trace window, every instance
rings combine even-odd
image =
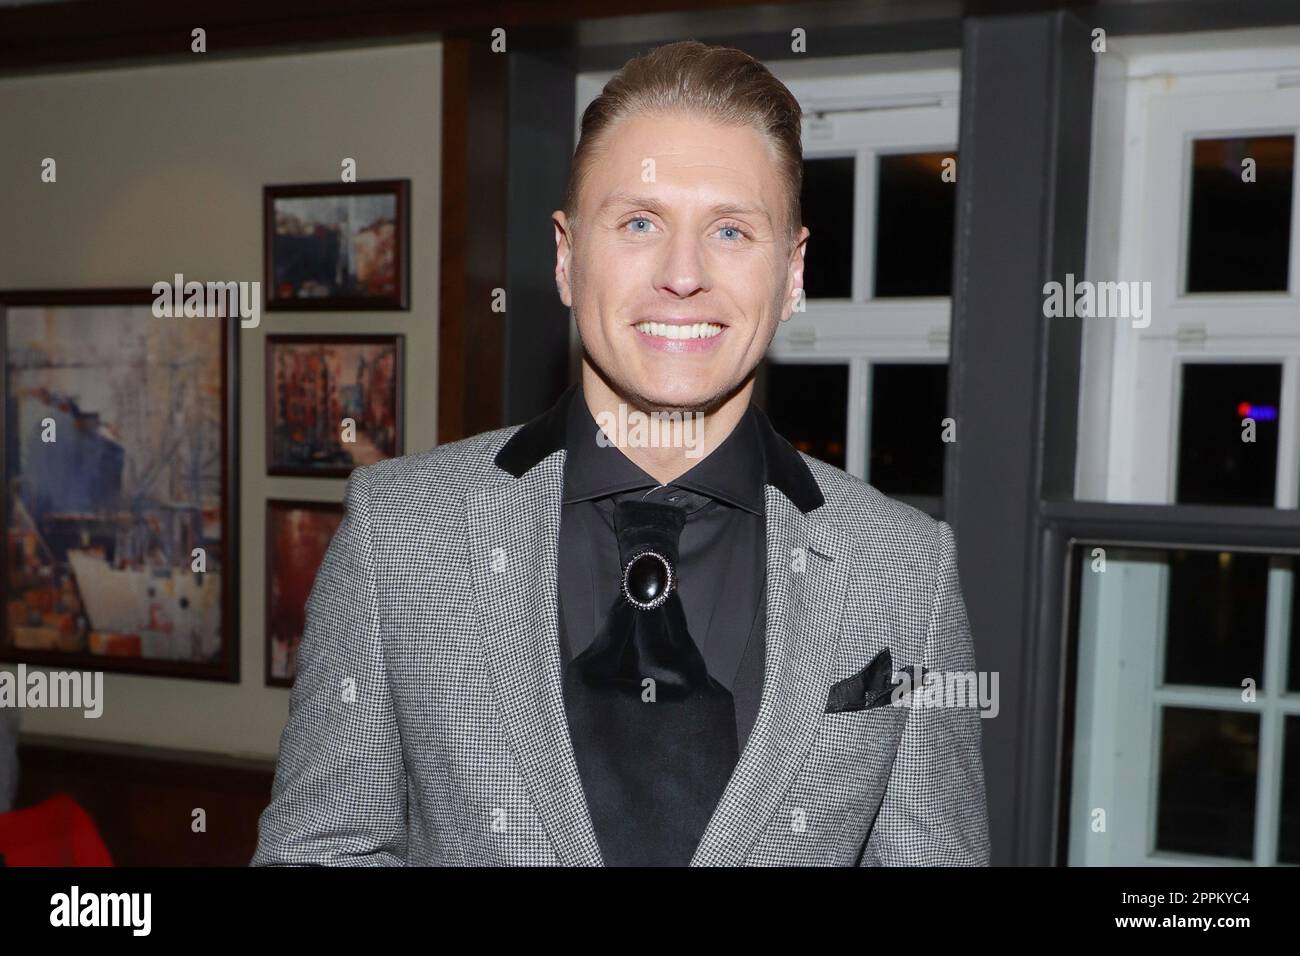
[[[841,468],[845,468],[849,375],[849,367],[842,363],[792,363],[766,362],[760,368],[755,390],[755,402],[764,409],[777,432],[786,438],[798,450]]]
[[[943,493],[944,446],[942,428],[947,390],[947,365],[931,363],[876,363],[870,369],[869,467],[872,483],[887,494],[909,500],[940,499]]]
[[[1300,481],[1300,243],[1297,235],[1295,142],[1300,126],[1300,31],[1263,37],[1216,35],[1119,39],[1098,63],[1086,280],[1125,283],[1139,296],[1127,315],[1081,319],[1084,340],[1076,494],[1079,499],[1176,505],[1296,508]],[[1069,863],[1099,865],[1295,863],[1300,857],[1300,615],[1293,597],[1300,558],[1290,553],[1128,543],[1090,544],[1076,548],[1077,635],[1068,819]]]
[[[1135,284],[1145,316],[1083,319],[1084,373],[1080,396],[1077,498],[1119,502],[1252,504],[1294,509],[1300,485],[1300,222],[1295,212],[1295,142],[1300,123],[1300,32],[1292,45],[1279,45],[1277,38],[1236,40],[1259,45],[1236,52],[1230,47],[1183,53],[1168,37],[1159,42],[1160,52],[1126,52],[1121,39],[1099,64],[1087,270],[1091,280]],[[1214,46],[1204,35],[1187,48]],[[1243,419],[1256,422],[1243,443]]]
[[[1176,502],[1192,504],[1238,504],[1271,507],[1275,500],[1282,371],[1281,364],[1184,362],[1180,367],[1181,398],[1178,418],[1176,480]]]
[[[952,246],[956,204],[954,187],[957,152],[901,153],[880,156],[877,161],[877,189],[876,246],[873,291],[876,298],[916,296],[950,296],[952,281]],[[950,165],[945,178],[945,162]]]
[[[805,278],[805,293],[808,299],[851,299],[853,267],[853,218],[855,166],[854,156],[809,159],[804,163],[803,182],[800,198],[804,224],[818,237],[816,268],[808,269]]]
[[[1288,290],[1295,147],[1294,135],[1194,138],[1191,147],[1189,216],[1185,291],[1189,293],[1273,291],[1282,293]]]
[[[1134,865],[1185,862],[1212,864],[1273,863],[1295,858],[1298,820],[1296,753],[1300,746],[1300,694],[1286,675],[1300,654],[1300,639],[1293,599],[1300,559],[1293,555],[1201,549],[1136,548],[1100,543],[1077,547],[1077,681],[1069,821],[1070,863],[1092,865]]]
[[[957,158],[958,54],[943,53],[914,57],[868,57],[816,62],[780,62],[769,64],[804,105],[805,181],[801,199],[810,236],[806,252],[804,309],[779,328],[766,362],[794,386],[791,365],[807,370],[796,380],[810,391],[808,405],[789,426],[797,430],[820,418],[837,436],[823,439],[844,453],[832,462],[894,496],[937,514],[942,512],[948,341]]]

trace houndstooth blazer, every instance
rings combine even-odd
[[[347,484],[345,518],[331,543],[311,592],[270,803],[262,813],[253,865],[602,865],[574,757],[562,697],[557,611],[557,549],[565,455],[562,401],[536,420],[354,470]],[[769,470],[765,487],[767,643],[764,686],[754,730],[691,860],[691,865],[988,865],[989,847],[979,712],[974,708],[887,706],[827,713],[828,689],[888,650],[894,665],[967,672],[976,668],[949,526],[788,445],[760,413]]]

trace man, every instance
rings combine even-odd
[[[576,319],[584,348],[581,382],[539,419],[352,472],[345,518],[315,581],[270,807],[263,813],[254,864],[481,864],[666,865],[987,864],[989,854],[978,712],[970,707],[912,706],[929,672],[974,672],[951,528],[792,448],[750,402],[755,368],[801,292],[808,230],[800,225],[800,110],[791,93],[760,64],[741,52],[680,42],[630,61],[585,113],[564,210],[554,213],[557,289]]]

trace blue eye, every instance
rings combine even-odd
[[[635,217],[624,224],[627,226],[633,226],[639,223],[644,223],[646,226],[651,228],[639,229],[633,229],[631,231],[645,233],[651,231],[653,224],[645,217]]]
[[[737,226],[723,226],[719,228],[719,232],[725,234],[731,234],[723,236],[730,241],[734,241],[744,237],[743,233]]]

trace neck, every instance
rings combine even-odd
[[[681,476],[724,442],[739,422],[748,407],[753,389],[752,377],[738,390],[714,409],[676,410],[671,414],[655,414],[614,391],[584,358],[582,370],[582,394],[592,415],[610,440],[626,457],[661,484],[666,484]]]

